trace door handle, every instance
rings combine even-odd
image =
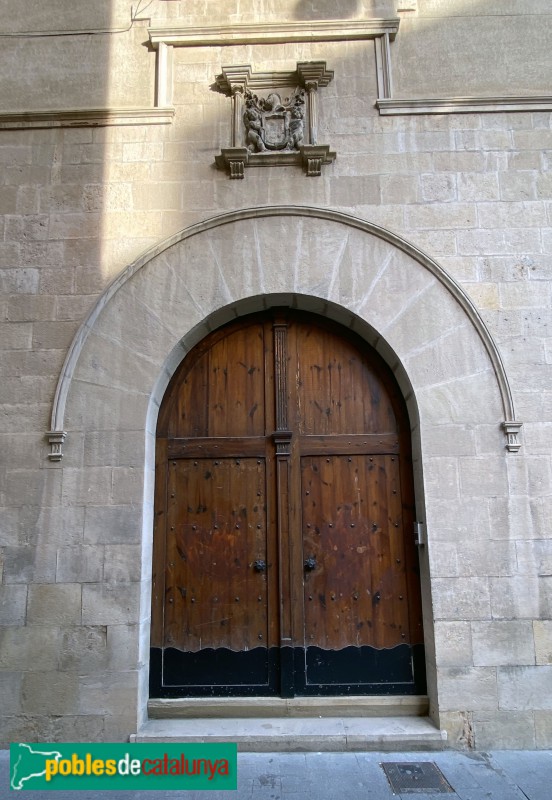
[[[254,561],[253,566],[256,572],[265,572],[267,567],[267,565],[265,561],[259,559],[259,560]]]
[[[317,565],[317,563],[316,558],[312,556],[304,560],[304,567],[305,571],[311,571],[315,569]]]

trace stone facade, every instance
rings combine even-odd
[[[1,740],[125,740],[146,717],[150,603],[154,434],[157,410],[169,379],[189,348],[217,325],[251,311],[281,304],[312,310],[354,328],[392,364],[408,404],[413,428],[417,513],[427,532],[421,555],[430,713],[453,747],[552,748],[552,374],[551,317],[552,255],[552,98],[549,92],[552,58],[545,34],[552,22],[548,0],[510,3],[369,0],[336,4],[320,2],[222,2],[207,14],[204,2],[157,0],[130,25],[127,4],[107,1],[45,17],[37,4],[20,1],[8,21],[14,32],[96,31],[81,35],[3,39],[0,97],[0,375],[0,648]],[[318,102],[318,138],[338,155],[311,178],[295,163],[248,169],[242,181],[215,167],[215,156],[232,144],[232,98],[215,89],[222,68],[248,64],[255,73],[291,72],[299,62],[324,62],[334,74]],[[520,434],[505,435],[504,423],[523,423]]]

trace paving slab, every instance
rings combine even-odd
[[[548,755],[548,761],[542,751],[532,752],[524,752],[520,758],[519,752],[505,751],[492,752],[489,757],[494,769],[500,770],[514,782],[530,800],[549,800],[552,796],[552,751],[545,751]]]

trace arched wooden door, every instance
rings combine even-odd
[[[211,334],[186,357],[167,390],[159,416],[157,441],[150,691],[154,697],[218,695],[408,694],[425,692],[423,640],[418,563],[413,538],[413,498],[409,424],[404,402],[391,372],[375,352],[349,332],[314,315],[284,310],[242,319]]]

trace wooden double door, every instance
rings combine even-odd
[[[412,694],[425,692],[423,641],[418,560],[413,538],[413,498],[409,424],[404,402],[390,369],[368,345],[343,328],[306,313],[277,310],[240,320],[214,332],[189,353],[169,384],[159,415],[157,438],[150,693],[156,697],[248,695]]]

